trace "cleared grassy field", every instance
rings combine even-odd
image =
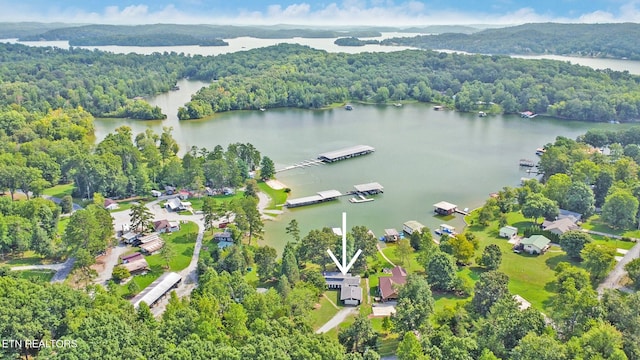
[[[68,183],[70,184],[65,184],[57,185],[47,189],[43,190],[43,195],[46,195],[61,198],[65,196],[66,195],[71,195],[73,191],[74,185],[73,183]]]
[[[311,311],[310,315],[310,319],[313,329],[316,330],[322,326],[334,316],[335,316],[339,309],[337,309],[330,303],[328,299],[323,296],[321,296],[318,301],[318,303],[320,306]]]
[[[24,279],[30,280],[36,282],[50,282],[55,272],[51,270],[24,270],[22,271],[15,271],[19,278]]]
[[[615,229],[610,227],[601,220],[599,215],[594,215],[586,222],[581,227],[588,230],[627,237],[636,238],[640,238],[640,230],[631,230]]]

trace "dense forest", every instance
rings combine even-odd
[[[636,39],[640,38],[640,24],[631,23],[615,24],[577,24],[535,23],[503,28],[485,30],[469,34],[455,33],[451,32],[434,35],[427,35],[410,38],[396,38],[383,40],[382,45],[401,45],[427,49],[446,49],[485,54],[548,54],[595,57],[614,58],[640,59],[640,51],[637,46]]]
[[[61,27],[44,31],[40,33],[21,36],[20,41],[57,40],[67,40],[73,46],[123,45],[134,46],[162,46],[185,45],[222,46],[227,44],[220,39],[227,39],[245,36],[267,39],[281,39],[297,37],[312,38],[331,38],[341,36],[348,36],[371,37],[380,36],[380,32],[374,29],[340,29],[332,30],[297,27],[268,26],[264,27],[248,26],[191,25],[164,24],[126,26],[122,25],[90,25]]]
[[[40,47],[30,47],[14,44],[0,44],[0,106],[17,104],[29,111],[44,114],[53,109],[81,107],[96,117],[129,117],[139,119],[163,119],[167,116],[162,114],[160,108],[151,106],[146,102],[137,98],[171,90],[177,80],[184,77],[185,57],[175,54],[155,54],[146,56],[134,54],[124,55],[78,49],[63,50],[58,48]]]
[[[201,89],[186,106],[179,109],[179,119],[201,118],[221,111],[282,107],[319,108],[336,103],[355,101],[374,103],[394,102],[407,100],[442,103],[461,111],[490,111],[512,113],[528,110],[561,118],[592,121],[634,121],[640,118],[640,77],[624,73],[594,70],[590,68],[551,60],[524,60],[501,56],[464,55],[411,50],[391,53],[332,54],[297,45],[281,44],[277,46],[218,56],[210,61],[202,60],[199,67],[188,68],[187,75],[193,78],[218,80],[207,88]]]
[[[298,45],[285,44],[212,57],[193,56],[171,53],[146,55],[129,54],[123,55],[74,48],[69,50],[53,48],[28,47],[16,44],[1,44],[0,59],[5,66],[0,67],[0,105],[18,104],[30,111],[37,111],[43,114],[52,109],[79,106],[97,117],[129,117],[139,119],[164,119],[160,109],[138,98],[167,91],[173,87],[178,79],[189,78],[216,82],[194,95],[191,102],[178,110],[179,119],[201,118],[221,111],[284,107],[316,108],[353,101],[376,103],[407,101],[437,102],[458,110],[515,113],[526,110],[561,118],[591,121],[634,121],[640,118],[640,77],[620,72],[598,71],[585,67],[556,61],[515,59],[504,56],[459,55],[416,50],[389,53],[333,54]]]

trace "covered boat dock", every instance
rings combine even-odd
[[[367,145],[357,145],[351,147],[319,154],[317,158],[322,161],[329,163],[346,159],[358,156],[369,154],[376,150],[372,147]]]
[[[373,182],[369,183],[356,185],[354,185],[355,191],[356,193],[366,195],[374,195],[376,194],[383,193],[383,186],[377,182]]]
[[[337,199],[339,197],[343,194],[336,190],[327,190],[325,191],[320,191],[315,195],[301,198],[289,199],[285,202],[285,206],[289,208],[308,205],[324,202]]]

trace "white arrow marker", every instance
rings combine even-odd
[[[353,265],[363,250],[359,249],[357,251],[349,263],[349,264],[346,263],[347,259],[346,248],[346,214],[344,211],[342,214],[342,264],[340,263],[330,249],[326,249],[331,258],[337,266],[341,273],[345,275]]]

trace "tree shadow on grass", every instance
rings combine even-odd
[[[555,269],[560,262],[566,262],[574,266],[578,266],[580,263],[577,261],[571,258],[567,255],[565,253],[565,255],[550,257],[545,260],[545,264],[552,270],[556,270]]]

